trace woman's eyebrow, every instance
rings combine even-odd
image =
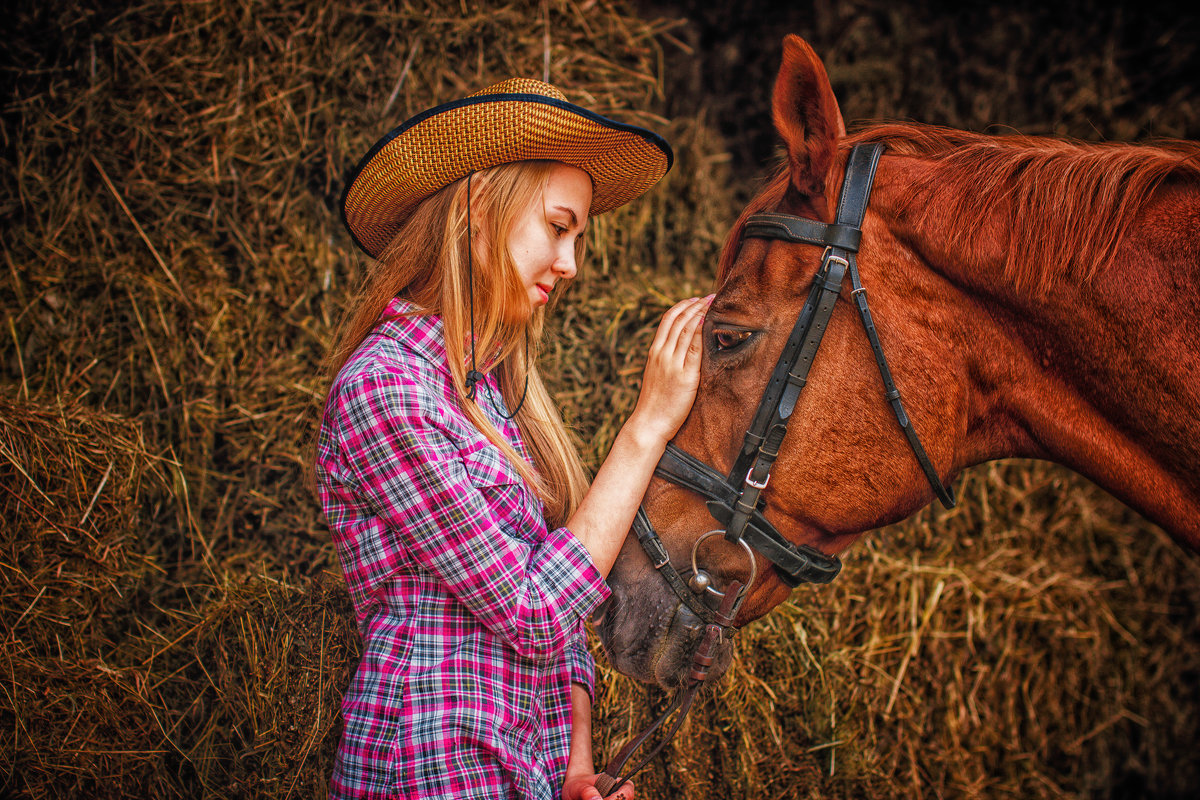
[[[551,208],[554,210],[559,210],[567,213],[570,217],[570,227],[576,227],[578,223],[578,218],[574,210],[564,205],[557,205]]]

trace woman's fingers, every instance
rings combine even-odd
[[[687,355],[696,332],[702,324],[712,296],[690,298],[678,303],[666,312],[661,322],[651,349],[671,358],[683,359]]]
[[[674,350],[674,345],[682,328],[688,321],[703,298],[689,298],[677,303],[665,312],[660,322],[651,347],[659,351],[670,352]]]
[[[626,780],[616,792],[608,797],[612,800],[634,800],[636,792],[634,786],[630,781]]]
[[[686,371],[695,369],[700,354],[699,337],[711,298],[701,298],[681,315],[673,331],[671,355],[676,364]]]
[[[687,416],[694,401],[699,381],[699,370],[701,351],[700,333],[704,318],[712,298],[708,296],[687,299],[673,306],[663,316],[648,355],[636,409],[640,425],[665,441],[672,437]]]
[[[698,359],[700,354],[700,334],[707,311],[712,299],[711,294],[693,306],[690,314],[681,332],[676,345],[677,354],[683,356],[686,367],[691,367],[694,359]]]

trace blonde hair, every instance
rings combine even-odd
[[[472,237],[468,237],[468,180],[457,180],[421,202],[380,256],[379,263],[360,290],[339,330],[327,363],[328,375],[336,375],[374,328],[389,302],[398,295],[418,306],[419,313],[440,315],[449,369],[462,412],[503,454],[541,498],[550,527],[562,526],[584,496],[588,483],[577,451],[536,367],[545,317],[544,307],[527,314],[513,310],[530,308],[528,294],[508,247],[508,236],[521,216],[540,201],[555,161],[522,161],[489,168],[474,174],[470,181]],[[465,383],[472,330],[469,287],[473,272],[475,349],[482,369],[489,367],[496,375],[506,407],[513,409],[525,398],[514,418],[534,462],[528,464],[467,395]],[[473,243],[473,266],[468,267],[468,240]],[[486,389],[480,386],[476,401],[486,403]],[[582,256],[582,236],[576,248],[577,259]]]

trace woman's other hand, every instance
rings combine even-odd
[[[664,314],[649,350],[640,394],[630,421],[641,434],[653,437],[664,444],[673,437],[686,418],[693,404],[698,387],[702,348],[701,336],[704,318],[713,296],[690,298],[679,302]]]
[[[594,785],[598,776],[597,774],[581,774],[573,776],[569,774],[564,782],[561,796],[563,800],[634,800],[636,792],[633,784],[628,781],[624,782],[616,792],[606,797],[602,796]]]

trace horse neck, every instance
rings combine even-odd
[[[916,221],[902,214],[889,221],[893,231],[918,260],[944,278],[960,319],[960,367],[968,376],[968,431],[959,449],[962,465],[1011,456],[1042,458],[1061,463],[1086,476],[1180,538],[1200,546],[1200,319],[1200,192],[1195,181],[1157,189],[1129,226],[1111,262],[1081,281],[1070,275],[1041,273],[1039,281],[1015,280],[1005,258],[1010,245],[1009,214],[988,215],[970,238],[954,235],[953,222],[925,213]],[[904,182],[883,182],[876,197],[885,208],[891,199],[901,203]],[[1048,252],[1042,269],[1052,271],[1070,254]],[[953,208],[953,198],[939,196],[929,200]]]

